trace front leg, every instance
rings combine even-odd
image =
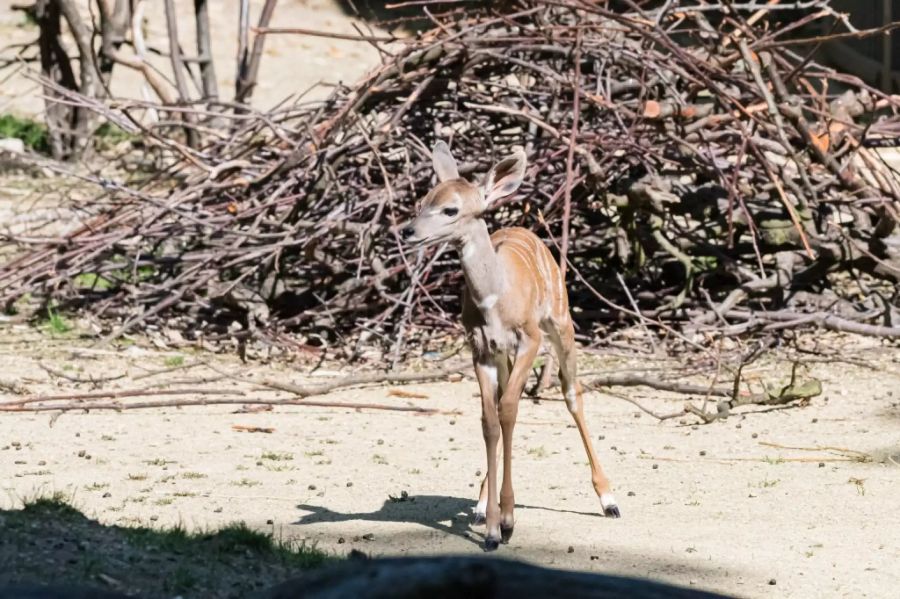
[[[539,348],[541,339],[539,330],[523,335],[519,342],[519,346],[506,388],[500,397],[499,417],[503,440],[503,482],[500,494],[500,529],[503,542],[507,542],[512,535],[515,522],[514,515],[515,500],[512,482],[512,446],[513,430],[516,422],[519,401]]]
[[[504,352],[499,353],[501,354],[496,355],[494,363],[497,370],[497,385],[495,391],[495,402],[499,402],[499,398],[504,392],[507,387],[510,374],[509,356]],[[485,474],[480,488],[479,499],[474,512],[474,524],[479,525],[484,524],[486,519],[487,493],[488,476]],[[495,455],[494,459],[495,463],[497,459]]]
[[[501,432],[496,399],[498,382],[497,375],[497,369],[491,361],[485,357],[475,356],[474,363],[476,376],[480,389],[482,401],[482,426],[487,458],[486,494],[487,494],[485,510],[486,530],[484,546],[487,551],[496,549],[500,542],[500,513],[497,496],[497,447]]]

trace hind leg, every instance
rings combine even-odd
[[[574,336],[574,328],[570,320],[558,330],[550,330],[548,335],[556,351],[560,367],[559,371],[564,397],[569,411],[572,415],[580,435],[590,464],[593,487],[598,496],[605,516],[619,518],[620,512],[611,490],[609,481],[604,473],[592,444],[590,435],[584,417],[582,389],[577,380],[577,360]]]

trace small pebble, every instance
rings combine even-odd
[[[752,433],[751,437],[754,439],[758,438],[758,434],[756,433]]]
[[[776,579],[773,578],[768,581],[768,584],[773,586],[777,584],[777,583]]]
[[[737,424],[736,424],[735,428],[737,429],[741,429],[742,427],[743,426],[739,423]]]
[[[346,542],[344,538],[343,537],[339,537],[337,541],[338,544],[343,544]]]
[[[316,485],[312,484],[311,483],[308,487],[308,491],[309,490],[313,491],[317,489]]]
[[[599,560],[599,556],[595,555],[591,555],[590,558],[591,561],[594,561]]]
[[[657,470],[658,468],[658,464],[653,464],[652,467],[653,470]]]
[[[637,494],[633,491],[628,491],[627,494],[627,496],[632,497],[636,495]]]
[[[451,425],[455,425],[456,423],[456,421],[454,420],[450,420],[449,423]]]
[[[609,448],[613,451],[617,451],[617,446],[612,446]]]
[[[598,440],[602,441],[605,440],[605,436],[603,435],[599,435]]]
[[[567,550],[567,553],[574,553],[575,550],[573,546],[569,546]]]
[[[382,439],[378,439],[377,441],[377,445],[382,445],[384,444],[384,440]]]
[[[475,474],[476,477],[481,477],[482,475],[482,471],[478,470],[477,470]]]
[[[819,462],[818,465],[819,468],[823,468],[825,467],[825,463],[823,462]]]
[[[352,481],[348,481],[346,484],[346,488],[347,486],[348,488],[353,486],[353,482]]]
[[[84,450],[80,450],[77,454],[78,457],[83,457],[86,455],[86,451]]]
[[[45,460],[41,460],[36,463],[40,466],[46,465],[46,461]]]
[[[452,437],[450,437],[449,440],[449,442],[452,442],[450,443],[454,442],[454,438]]]
[[[416,429],[420,432],[424,432],[425,431],[425,427],[424,426],[423,427],[419,427]]]
[[[269,525],[273,525],[274,523],[275,522],[271,519],[267,519],[266,524]]]
[[[156,521],[160,518],[158,516],[154,515],[149,517],[150,521]]]
[[[813,423],[817,423],[818,421],[818,419],[817,418],[813,418],[811,422]]]
[[[704,456],[706,455],[706,451],[705,450],[701,450],[699,453],[700,456]]]
[[[373,533],[369,533],[362,535],[362,539],[369,541],[375,540],[374,539],[375,537]]]
[[[101,496],[104,498],[109,498],[111,497],[111,493],[110,492],[106,492]]]
[[[214,513],[221,513],[223,510],[223,508],[219,507],[218,507],[213,510]]]

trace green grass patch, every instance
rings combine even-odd
[[[0,138],[17,138],[22,140],[26,147],[37,152],[44,153],[49,153],[50,148],[49,141],[49,134],[46,126],[34,120],[20,117],[9,114],[2,114],[0,117]]]
[[[173,368],[183,366],[185,361],[184,356],[177,355],[165,358],[164,362],[164,366]]]
[[[74,277],[74,286],[79,289],[98,291],[106,291],[112,288],[114,285],[112,281],[96,273],[82,273]]]
[[[122,129],[119,126],[109,122],[104,122],[97,127],[94,134],[96,139],[106,145],[112,146],[124,141],[129,141],[135,139],[135,136]]]
[[[42,326],[44,330],[52,334],[62,335],[71,331],[73,327],[59,312],[48,306],[47,309],[47,317]]]

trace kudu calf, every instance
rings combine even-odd
[[[545,333],[554,347],[560,366],[559,375],[566,404],[573,416],[590,462],[593,486],[606,516],[619,517],[620,513],[591,442],[584,417],[582,390],[576,379],[576,347],[566,288],[561,272],[547,247],[531,232],[522,228],[503,228],[490,235],[482,215],[492,203],[517,191],[523,180],[526,164],[524,149],[516,148],[512,155],[493,166],[480,186],[461,178],[448,146],[440,140],[433,148],[433,164],[439,183],[420,204],[416,218],[401,229],[401,237],[408,243],[419,247],[448,241],[458,249],[466,284],[463,300],[462,320],[472,352],[475,370],[482,397],[482,423],[487,455],[487,471],[476,510],[476,519],[486,521],[485,549],[492,550],[511,537],[514,525],[514,496],[512,482],[512,436],[521,394]],[[503,478],[498,500],[497,477],[497,447],[502,434]]]

